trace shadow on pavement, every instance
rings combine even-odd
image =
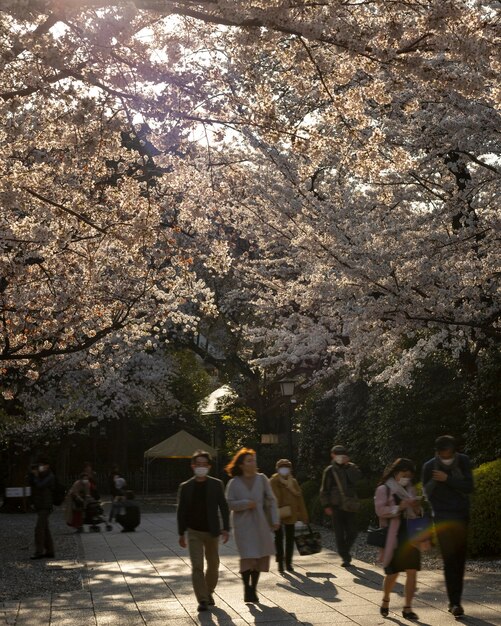
[[[199,623],[204,626],[218,626],[224,624],[224,626],[237,626],[231,615],[221,608],[216,606],[217,607],[211,607],[210,611],[204,612],[199,612],[197,618]],[[238,622],[241,622],[240,618]]]
[[[350,566],[346,568],[349,572],[354,574],[353,582],[357,584],[377,590],[382,589],[383,579],[384,581],[384,575],[373,571],[373,570],[360,567],[354,565],[350,565]]]
[[[283,577],[291,584],[286,586],[279,583],[278,586],[285,587],[289,590],[297,589],[299,593],[303,594],[305,593],[310,596],[333,602],[338,602],[338,591],[335,585],[331,582],[331,578],[336,578],[331,572],[306,572],[306,574],[302,574],[295,571],[294,573],[284,572]],[[323,582],[316,582],[314,578],[323,579]]]
[[[280,607],[276,606],[271,607],[259,603],[257,604],[248,604],[249,611],[253,616],[256,622],[279,622],[284,621],[284,616],[287,621],[294,619],[289,613]]]

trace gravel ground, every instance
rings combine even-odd
[[[29,560],[30,555],[34,553],[33,533],[37,515],[33,513],[0,513],[0,602],[80,590],[84,587],[85,569],[82,561],[79,537],[74,530],[65,524],[61,509],[57,508],[50,519],[51,528],[56,548],[56,560]],[[149,496],[145,498],[138,498],[143,513],[152,513],[174,511],[175,496]],[[353,549],[353,557],[374,565],[377,551],[365,543],[365,534],[361,533]],[[501,572],[501,559],[493,560],[484,559],[467,561],[467,572]],[[442,565],[438,553],[433,550],[423,555],[422,565],[423,569],[441,569]],[[321,532],[323,547],[335,550],[335,542],[333,534],[328,528],[315,527]],[[103,497],[103,503],[107,511],[107,500]],[[497,585],[501,590],[501,576]]]
[[[36,522],[36,513],[4,513],[0,511],[0,602],[80,590],[84,587],[85,569],[82,558],[79,536],[72,527],[67,526],[63,518],[63,507],[56,507],[50,518],[50,526],[55,546],[56,558],[52,560],[30,560],[30,556],[34,553],[34,529]],[[150,496],[146,498],[137,498],[143,513],[175,511],[175,494],[168,496]],[[103,496],[102,501],[106,514],[109,510],[109,497]]]
[[[29,560],[34,551],[34,530],[36,519],[36,513],[0,513],[0,601],[17,600],[34,596],[43,596],[53,593],[58,594],[83,588],[83,573],[84,567],[81,561],[79,542],[72,529],[65,524],[62,513],[58,508],[50,517],[50,525],[55,545],[56,559]]]
[[[360,533],[352,550],[352,556],[357,559],[375,565],[378,554],[378,549],[367,545],[365,533]],[[501,559],[484,559],[468,560],[466,563],[466,572],[478,573],[485,572],[501,572]],[[422,553],[421,564],[422,569],[431,570],[437,569],[442,570],[442,561],[437,548],[433,548],[428,552]],[[314,528],[320,531],[322,538],[322,545],[326,548],[336,551],[336,545],[333,532],[327,528],[319,527]],[[496,587],[501,590],[501,576],[498,576]]]

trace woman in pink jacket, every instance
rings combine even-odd
[[[389,610],[390,594],[395,585],[400,572],[406,571],[405,596],[405,605],[402,612],[404,619],[417,620],[418,616],[412,609],[412,602],[416,587],[417,572],[420,568],[420,551],[409,541],[406,520],[417,517],[421,512],[421,505],[412,482],[415,471],[415,465],[410,459],[398,458],[385,471],[375,493],[375,509],[381,526],[387,526],[388,530],[385,547],[381,551],[381,560],[386,574],[383,587],[383,599],[380,612],[383,617],[388,616]]]

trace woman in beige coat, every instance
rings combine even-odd
[[[226,496],[232,518],[232,524],[235,541],[240,557],[240,570],[244,584],[244,602],[258,602],[256,590],[261,571],[269,571],[270,556],[275,554],[272,531],[279,527],[278,511],[276,501],[266,475],[257,472],[255,450],[244,448],[237,452],[225,469],[232,478],[227,485]]]
[[[285,536],[285,569],[290,572],[294,572],[292,562],[294,547],[294,540],[295,522],[300,521],[307,524],[309,519],[302,492],[297,480],[292,475],[292,462],[287,459],[280,459],[276,464],[277,472],[270,479],[270,484],[278,503],[281,526],[275,531],[275,540],[276,558],[279,572],[284,573],[284,534]]]

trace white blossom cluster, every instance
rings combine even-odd
[[[135,0],[126,2],[98,0],[11,0],[0,4],[0,390],[9,416],[20,406],[43,422],[47,416],[118,415],[131,401],[149,405],[168,376],[149,352],[163,341],[167,324],[194,333],[201,319],[225,317],[241,358],[275,373],[306,371],[312,383],[343,368],[356,374],[363,367],[380,382],[406,384],[415,365],[437,347],[472,355],[500,341],[500,190],[499,39],[494,2],[482,0],[422,0],[364,2]]]

